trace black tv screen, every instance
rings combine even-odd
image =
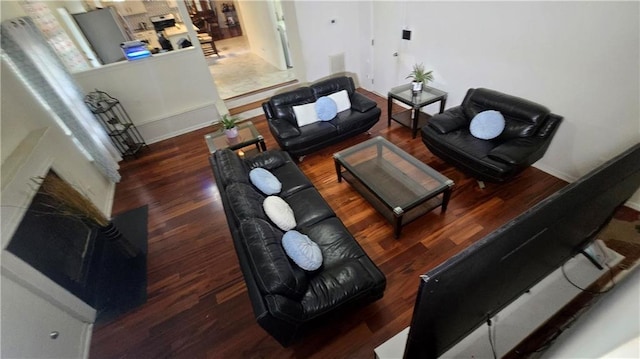
[[[640,143],[601,165],[575,182],[570,184],[421,277],[412,320],[404,354],[404,358],[437,358],[545,277],[561,266],[566,261],[589,245],[604,226],[608,223],[616,209],[632,196],[640,187]]]

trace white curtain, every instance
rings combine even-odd
[[[2,57],[24,82],[34,95],[50,112],[70,138],[88,157],[106,177],[115,182],[120,180],[118,161],[122,160],[121,156],[84,102],[84,95],[44,37],[29,17],[23,17],[2,22]]]

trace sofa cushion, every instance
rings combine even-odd
[[[314,271],[320,268],[322,264],[322,254],[320,249],[316,243],[312,241],[309,237],[295,230],[286,231],[282,238],[282,245],[286,253],[293,262],[301,268],[307,271]]]
[[[378,107],[370,110],[371,112],[363,113],[352,110],[343,111],[338,114],[330,123],[334,124],[339,134],[354,132],[357,132],[368,123],[372,126],[378,121],[379,117],[377,115],[372,117],[372,113],[380,113],[381,111]]]
[[[282,185],[280,181],[269,171],[263,168],[253,168],[249,173],[251,183],[263,193],[267,195],[271,195],[279,193],[282,189]]]
[[[284,233],[262,219],[250,219],[241,223],[239,229],[243,244],[246,249],[254,277],[258,286],[263,293],[274,294],[280,294],[291,298],[298,299],[306,292],[308,281],[304,271],[291,263],[282,246],[281,240]]]
[[[321,250],[323,255],[323,265],[325,269],[335,266],[341,266],[345,260],[361,258],[359,257],[367,256],[360,246],[350,233],[343,223],[336,217],[330,217],[300,230],[305,233],[317,243]]]
[[[501,134],[505,127],[505,119],[499,111],[492,110],[488,110],[479,113],[471,120],[469,130],[473,136],[480,139],[489,140],[497,137]]]
[[[299,191],[286,198],[293,211],[298,228],[308,234],[304,229],[305,228],[327,218],[335,216],[335,214],[331,208],[322,197],[318,191],[313,186]]]
[[[244,162],[248,168],[252,169],[260,167],[271,171],[293,161],[291,159],[284,151],[269,151],[259,153],[249,158],[245,158]]]
[[[315,101],[316,97],[313,91],[308,87],[303,87],[283,93],[275,95],[269,99],[269,103],[273,111],[274,118],[284,119],[294,125],[296,125],[295,115],[292,106],[307,104]]]
[[[294,163],[290,163],[273,169],[272,172],[282,183],[282,189],[278,196],[283,198],[287,198],[293,194],[303,189],[313,187],[313,186],[306,176],[300,170]]]
[[[317,82],[309,86],[314,93],[316,98],[324,97],[342,90],[346,90],[350,97],[355,91],[355,85],[352,78],[345,76],[338,76]]]
[[[251,218],[260,218],[266,220],[267,218],[262,206],[265,196],[256,190],[255,188],[248,184],[237,182],[229,185],[226,189],[228,196],[229,204],[237,222],[238,222]]]
[[[297,125],[300,127],[304,126],[320,121],[316,112],[315,107],[315,103],[307,103],[309,104],[298,105],[292,107],[294,112]]]
[[[321,143],[325,141],[329,141],[336,138],[338,132],[336,128],[332,123],[332,121],[326,121],[328,122],[321,121],[299,128],[300,133],[297,137],[285,138],[280,138],[280,146],[286,148],[287,151],[295,153],[299,149],[310,147],[310,144]]]
[[[363,113],[369,111],[377,106],[376,102],[361,94],[356,92],[352,94],[350,99],[351,101],[351,106],[352,110],[355,110]]]
[[[267,217],[279,228],[284,231],[290,230],[296,227],[296,222],[293,210],[291,208],[288,203],[278,196],[269,196],[264,199],[262,206]]]
[[[338,113],[347,110],[351,108],[351,103],[349,97],[349,96],[346,90],[342,90],[335,93],[328,95],[327,97],[333,100],[336,104]]]
[[[370,290],[379,286],[379,279],[373,276],[359,260],[344,260],[341,265],[328,268],[324,267],[311,278],[308,283],[308,289],[302,300],[302,306],[308,319],[327,313],[325,312],[348,303],[358,301],[361,297],[370,295]]]
[[[337,112],[337,105],[334,100],[326,96],[323,96],[318,99],[315,104],[315,108],[318,118],[322,121],[327,121],[332,119],[336,116]]]

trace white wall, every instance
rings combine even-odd
[[[405,78],[414,63],[423,62],[427,68],[434,70],[435,80],[433,85],[448,92],[447,108],[460,104],[467,90],[473,87],[487,87],[539,102],[565,118],[544,158],[536,163],[536,167],[565,180],[572,181],[640,140],[640,24],[640,2],[505,2],[403,1],[341,2],[297,1],[295,5],[296,28],[292,30],[299,39],[301,57],[304,62],[306,80],[313,81],[331,75],[331,55],[344,54],[345,71],[359,75],[359,86],[385,96],[390,88],[408,82]],[[640,210],[640,190],[627,204]],[[402,29],[412,30],[412,41],[401,40]],[[372,37],[376,39],[373,51],[366,49]],[[375,76],[374,85],[366,76]],[[429,106],[425,111],[434,112],[436,108]],[[370,26],[366,26],[369,16],[373,18]]]
[[[251,1],[245,2],[241,1],[236,3],[242,22],[243,30],[247,38],[252,52],[280,70],[286,70],[286,65],[278,32],[276,30],[276,22],[275,9],[272,1]]]
[[[59,166],[60,170],[68,174],[65,178],[82,191],[101,209],[108,215],[110,214],[115,185],[102,175],[94,165],[87,160],[77,147],[72,144],[70,138],[59,128],[50,114],[34,97],[13,71],[2,60],[1,91],[2,89],[0,122],[1,130],[1,152],[3,178],[7,170],[5,166],[7,159],[30,132],[38,129],[49,128],[50,135],[54,139],[55,147],[49,148],[47,152]],[[13,18],[25,15],[17,2],[1,2],[1,12],[2,20]],[[3,183],[3,189],[7,183]]]
[[[433,85],[448,92],[447,108],[460,104],[468,88],[487,87],[539,102],[565,118],[546,155],[535,166],[563,179],[572,181],[631,145],[640,141],[639,79],[640,55],[639,2],[380,2],[374,1],[374,32],[376,39],[375,71],[377,75],[374,90],[384,96],[389,88],[408,82],[405,78],[412,64],[421,62],[434,71],[435,79]],[[412,30],[412,41],[401,40],[401,31],[404,27]],[[640,209],[640,192],[631,199],[635,207]],[[320,53],[311,52],[306,57],[321,57]],[[399,57],[390,56],[397,50]]]
[[[287,2],[283,3],[288,34],[297,34],[300,40],[299,49],[295,36],[292,41],[292,51],[301,53],[306,68],[305,76],[308,81],[312,82],[330,75],[336,72],[350,72],[357,75],[357,80],[361,83],[360,75],[363,59],[361,55],[363,46],[370,43],[370,30],[368,25],[363,25],[370,17],[369,11],[370,3],[355,1],[334,2],[316,1],[301,1],[295,3],[295,13],[296,23],[292,25],[291,18],[287,16]],[[343,59],[344,69],[332,68],[332,58],[335,63]],[[298,66],[299,62],[294,56],[294,68]],[[330,22],[335,19],[335,23]]]
[[[458,3],[416,4],[419,8],[409,11],[410,16],[423,12],[429,14],[423,23],[428,25],[416,31],[438,34],[426,40],[425,46],[409,50],[417,57],[432,63],[436,73],[436,83],[449,90],[449,105],[459,104],[467,88],[483,86],[514,94],[542,103],[565,118],[548,153],[537,165],[563,178],[575,179],[602,161],[639,140],[637,131],[640,115],[638,104],[639,92],[639,46],[638,3],[572,2],[544,2],[526,3],[515,2],[511,3],[467,3],[462,6]],[[441,28],[459,29],[455,32],[441,32]],[[483,24],[478,24],[476,19],[484,19]]]
[[[82,72],[73,74],[73,76],[87,94],[96,89],[106,92],[119,100],[148,144],[207,126],[219,119],[217,104],[221,102],[202,52],[196,47],[157,55],[149,58],[128,62],[121,62]]]

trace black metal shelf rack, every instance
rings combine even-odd
[[[94,115],[100,122],[112,141],[123,157],[130,156],[137,156],[138,152],[147,145],[143,138],[131,120],[128,114],[118,99],[114,98],[105,92],[97,90],[85,96],[84,101]]]

